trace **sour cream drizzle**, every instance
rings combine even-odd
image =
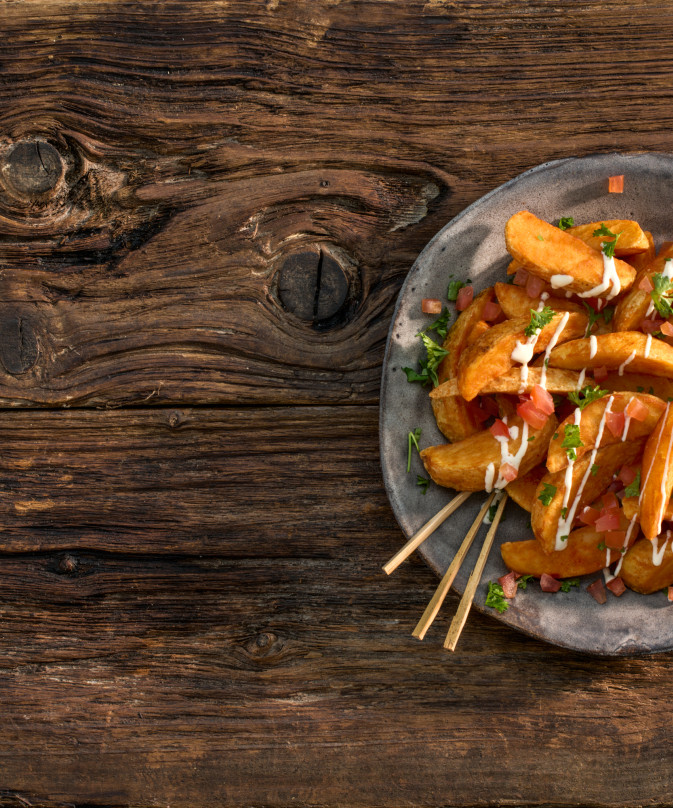
[[[614,257],[609,257],[602,253],[603,261],[603,276],[600,284],[589,290],[578,294],[578,297],[583,298],[598,297],[607,292],[604,296],[608,300],[612,299],[620,293],[621,289],[621,285],[615,264]]]
[[[638,513],[636,513],[630,521],[627,529],[624,542],[621,551],[621,556],[615,568],[614,573],[610,573],[610,577],[606,577],[606,583],[613,578],[618,576],[622,566],[626,550],[629,546],[630,538],[638,518]],[[609,556],[606,556],[606,568],[603,573],[609,573],[607,569],[609,565]]]
[[[528,374],[529,370],[528,365],[535,353],[535,348],[541,329],[537,329],[524,343],[517,341],[516,345],[511,354],[512,361],[521,363],[520,374],[520,383],[519,394],[525,393],[525,384],[528,378]],[[537,312],[541,312],[545,308],[545,303],[549,296],[548,293],[543,293],[540,297],[540,301],[537,308]]]
[[[550,283],[553,289],[558,289],[566,286],[573,282],[574,278],[573,276],[564,274],[556,274],[551,276]]]
[[[495,465],[492,461],[486,468],[485,477],[485,488],[486,492],[490,493],[493,489],[493,484],[495,473]]]
[[[662,536],[655,537],[652,541],[652,562],[654,566],[660,566],[662,562],[668,544],[671,538],[671,531],[667,529],[665,536],[664,542],[661,548],[659,548],[659,540]]]
[[[586,371],[586,368],[583,368],[580,373],[578,379],[577,385],[576,386],[576,390],[581,390],[584,384]]]
[[[543,364],[541,369],[540,380],[540,386],[546,390],[546,374],[548,361],[552,350],[556,345],[561,336],[570,316],[569,312],[565,312],[562,317],[545,351]]]
[[[632,362],[636,355],[636,350],[634,349],[626,360],[619,366],[618,373],[619,376],[623,376],[626,366]]]
[[[589,339],[590,341],[590,352],[589,357],[590,359],[594,358],[597,352],[597,340],[595,335],[590,335]]]
[[[501,466],[507,463],[518,471],[522,460],[528,448],[528,424],[524,419],[521,430],[521,440],[519,448],[514,454],[510,453],[509,448],[509,439],[505,437],[496,437],[500,444],[501,454]],[[508,482],[499,474],[494,487],[499,490],[504,488]],[[515,440],[519,437],[519,428],[513,425],[510,429],[510,439]],[[502,419],[505,424],[507,424],[507,416]]]
[[[652,334],[648,334],[647,336],[645,349],[644,352],[644,357],[648,359],[652,342]]]

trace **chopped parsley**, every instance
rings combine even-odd
[[[556,487],[550,484],[544,483],[543,488],[541,494],[537,498],[545,507],[550,505],[551,502],[557,491]]]
[[[579,578],[569,578],[561,581],[560,590],[564,592],[569,592],[572,587],[580,587],[580,582]]]
[[[541,241],[545,241],[544,237],[539,234],[537,234],[537,239]]]
[[[569,535],[568,534],[560,536],[560,541],[567,541],[569,537]]]
[[[496,500],[489,508],[487,516],[488,523],[492,523],[495,518],[499,502],[499,501],[496,497]]]
[[[561,445],[566,451],[569,460],[573,461],[577,459],[577,454],[575,449],[584,445],[580,438],[580,429],[579,425],[571,424],[566,424],[564,428],[564,439]]]
[[[558,224],[559,229],[564,231],[574,226],[574,217],[561,217]]]
[[[597,549],[601,550],[602,551],[607,549],[605,542],[601,542],[597,545]]]
[[[624,492],[625,497],[638,497],[640,493],[641,471],[642,470],[638,469],[636,476],[632,483],[625,487]]]
[[[472,281],[468,280],[467,282],[457,281],[450,281],[448,285],[446,298],[450,301],[456,301],[460,290],[469,283]]]
[[[592,476],[596,476],[596,475],[598,472],[599,468],[598,464],[593,464],[590,469]]]
[[[601,227],[593,231],[593,236],[603,236],[612,237],[612,241],[606,241],[602,242],[602,251],[605,256],[610,258],[614,257],[615,248],[618,237],[621,233],[616,234],[612,232],[606,227],[604,223],[601,223]]]
[[[568,394],[568,399],[582,410],[589,404],[607,395],[608,391],[600,388],[598,384],[594,387],[587,385],[579,391],[573,391]]]
[[[444,307],[441,314],[429,325],[419,333],[424,333],[430,330],[434,330],[441,339],[446,337],[448,330],[448,321],[451,317],[451,313],[448,308]]]
[[[587,303],[585,301],[581,301],[586,310],[587,310],[588,322],[587,328],[584,335],[585,338],[588,337],[594,325],[601,315],[591,306]]]
[[[612,321],[615,311],[615,306],[605,306],[601,312],[603,316],[605,323],[608,324]]]
[[[430,480],[420,475],[417,475],[417,486],[421,487],[423,496],[427,493],[427,490],[430,483]]]
[[[654,274],[651,279],[654,287],[650,293],[654,306],[661,316],[667,319],[673,315],[673,307],[671,304],[673,297],[673,280],[662,274]]]
[[[420,439],[422,431],[420,427],[408,432],[408,456],[407,467],[406,471],[409,473],[411,464],[412,446],[415,446],[416,450],[420,452],[418,441]]]
[[[531,574],[526,574],[517,580],[517,587],[523,590],[526,590],[529,579],[530,581],[534,576]]]
[[[485,605],[495,609],[500,613],[504,612],[509,608],[509,604],[507,600],[504,596],[502,585],[496,582],[488,582],[488,592],[486,598]]]
[[[552,308],[545,306],[542,311],[538,311],[531,309],[531,319],[529,324],[524,330],[525,336],[530,337],[535,335],[553,319],[555,312]]]
[[[567,507],[563,507],[561,510],[561,518],[566,520],[568,512],[568,508]]]
[[[443,348],[425,333],[421,332],[418,335],[421,339],[426,350],[426,360],[419,360],[420,372],[410,368],[401,368],[406,375],[408,382],[420,382],[425,386],[429,381],[436,387],[439,383],[437,375],[437,368],[442,359],[448,355],[448,351]]]
[[[527,438],[527,442],[531,442],[534,441],[536,436],[534,435]]]

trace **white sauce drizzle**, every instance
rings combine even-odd
[[[644,352],[644,357],[648,359],[652,342],[652,334],[648,334],[647,336],[645,349]]]
[[[642,483],[639,498],[639,510],[642,502],[643,493],[647,485],[652,469],[655,466],[653,461],[649,466],[645,475],[644,481]],[[658,456],[661,439],[661,433],[660,431],[653,455],[654,457]],[[670,402],[668,402],[662,417],[664,420],[667,418],[670,406]]]
[[[603,274],[601,283],[589,290],[578,294],[580,298],[598,297],[604,294],[606,299],[610,300],[619,294],[621,290],[621,285],[615,264],[614,257],[609,257],[602,253],[603,261]]]
[[[627,415],[625,411],[625,422],[624,429],[622,434],[621,441],[623,442],[625,441],[627,437],[628,431],[631,421],[631,416]]]
[[[631,534],[637,522],[638,516],[636,512],[630,521],[627,529],[624,542],[621,551],[621,556],[616,566],[612,577],[617,577],[621,569],[626,551],[629,545]]]
[[[590,341],[590,352],[589,357],[590,359],[594,358],[597,352],[597,340],[595,335],[590,335],[589,339]]]
[[[577,385],[576,386],[576,390],[580,390],[583,387],[585,379],[586,369],[587,368],[583,368],[580,373],[578,379]]]
[[[496,437],[500,444],[501,454],[501,466],[507,463],[518,471],[522,460],[525,455],[528,448],[528,423],[524,420],[522,425],[520,446],[516,453],[511,454],[509,450],[509,439],[505,437]],[[509,482],[499,474],[494,487],[499,490],[504,488]],[[510,437],[515,440],[517,439],[519,434],[518,427],[514,426],[510,429]],[[502,420],[506,425],[508,417],[505,416]]]
[[[623,376],[626,366],[632,362],[636,355],[636,350],[634,349],[626,360],[619,366],[618,373],[619,377]]]
[[[517,340],[516,345],[511,354],[512,361],[521,363],[520,374],[520,383],[519,394],[524,393],[529,371],[528,365],[534,356],[535,348],[541,329],[537,329],[533,334],[527,338],[525,344]],[[547,293],[543,293],[537,308],[537,312],[541,312],[545,306],[545,301],[547,298],[543,296]]]
[[[661,502],[661,506],[658,518],[658,532],[661,531],[661,525],[669,497],[667,495],[666,488],[666,484],[668,477],[668,472],[672,448],[673,448],[673,432],[672,430],[667,449],[665,464],[660,486]]]
[[[490,508],[488,510],[482,521],[482,524],[488,525],[492,524],[491,513],[495,513],[495,508],[499,503],[502,498],[502,493],[498,492],[494,498]]]
[[[551,276],[550,283],[553,289],[558,289],[566,286],[573,282],[574,278],[573,276],[564,274],[556,274]]]
[[[565,311],[545,351],[543,364],[541,369],[540,380],[540,386],[546,390],[546,376],[548,361],[552,350],[556,345],[561,336],[564,329],[568,321],[570,313]]]
[[[486,492],[490,493],[493,489],[493,484],[495,473],[495,465],[492,461],[486,468],[485,477],[485,488]]]
[[[667,529],[665,536],[664,543],[660,549],[658,545],[660,536],[656,537],[652,540],[652,562],[654,566],[661,566],[666,549],[671,537],[671,531]]]

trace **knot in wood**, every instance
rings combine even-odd
[[[292,254],[286,258],[280,270],[278,285],[278,295],[284,308],[303,320],[319,325],[332,318],[342,309],[347,298],[349,289],[349,280],[344,270],[336,260],[323,249],[316,249]],[[335,322],[330,325],[339,324]]]
[[[63,162],[59,153],[50,143],[40,139],[21,141],[12,146],[6,154],[2,167],[2,174],[6,185],[20,196],[31,196],[44,194],[55,189],[63,174],[64,168]]]
[[[176,428],[180,426],[185,420],[184,414],[176,410],[170,412],[168,419],[169,426],[172,428]]]
[[[59,571],[65,574],[73,574],[77,571],[78,565],[77,558],[69,554],[65,554],[59,561],[58,566]]]
[[[0,361],[9,374],[16,376],[26,372],[34,366],[37,360],[39,351],[37,338],[32,324],[29,318],[23,314],[13,311],[0,311]]]

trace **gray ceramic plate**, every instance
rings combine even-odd
[[[425,388],[407,382],[402,367],[416,367],[421,353],[417,332],[432,320],[420,312],[422,297],[445,298],[448,276],[473,280],[476,292],[504,278],[508,261],[503,234],[505,222],[514,213],[524,208],[551,222],[572,215],[577,223],[616,218],[635,219],[652,232],[657,245],[673,238],[673,155],[647,153],[634,155],[610,154],[561,160],[538,166],[489,193],[447,224],[427,245],[411,269],[400,294],[388,338],[382,382],[380,418],[381,456],[385,484],[394,513],[405,535],[409,537],[450,499],[454,492],[431,485],[425,496],[416,485],[416,475],[424,471],[417,455],[413,458],[411,473],[406,474],[407,432],[422,427],[421,447],[445,442],[434,421]],[[488,582],[506,573],[498,548],[500,542],[532,537],[529,516],[510,500],[474,602],[474,607],[521,631],[554,644],[581,651],[605,655],[618,655],[673,650],[673,607],[662,592],[645,597],[628,590],[620,599],[609,594],[606,605],[597,605],[585,588],[597,575],[584,578],[580,589],[566,593],[546,594],[534,583],[520,591],[508,611],[501,615],[484,605]],[[486,496],[475,494],[419,549],[426,561],[440,576],[444,572]],[[481,533],[456,579],[454,587],[461,594],[478,553]],[[607,194],[607,176],[620,174],[625,176],[624,194]],[[398,548],[391,540],[391,553]]]

